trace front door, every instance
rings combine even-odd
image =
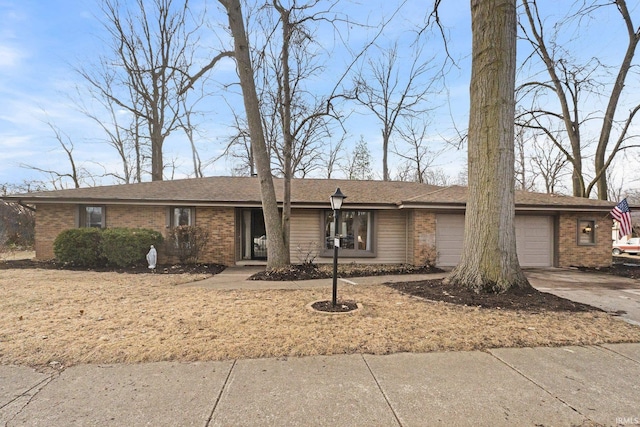
[[[242,239],[243,245],[242,252],[244,260],[267,260],[266,231],[263,214],[262,209],[246,209],[242,211]]]

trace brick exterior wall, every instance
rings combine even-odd
[[[436,218],[435,213],[420,209],[414,209],[411,216],[410,225],[413,231],[412,236],[412,241],[409,246],[412,250],[412,255],[409,261],[414,265],[424,265],[428,259],[435,263],[436,251],[435,253],[436,241]]]
[[[196,208],[196,224],[208,230],[209,234],[209,243],[205,249],[202,258],[203,262],[217,263],[227,265],[234,265],[236,261],[235,232],[236,234],[235,217],[235,209],[231,207],[210,208],[206,207]]]
[[[73,205],[57,204],[41,204],[36,207],[35,240],[35,245],[36,259],[41,260],[49,260],[55,258],[53,247],[54,240],[61,231],[76,227],[76,221],[77,207]]]
[[[611,233],[612,221],[610,217],[601,213],[587,213],[585,214],[560,214],[558,221],[558,240],[557,244],[558,252],[558,267],[606,267],[610,266],[612,262],[611,249]],[[578,245],[577,241],[578,227],[578,220],[591,220],[595,221],[595,245]]]
[[[200,262],[230,265],[235,264],[235,213],[234,208],[230,207],[217,208],[213,207],[196,208],[195,217],[195,225],[204,227],[209,233],[209,243],[200,258]],[[64,230],[77,227],[78,205],[54,204],[42,204],[37,206],[36,215],[36,258],[43,260],[54,258],[53,243],[58,234]],[[136,228],[146,228],[161,232],[166,239],[168,230],[167,225],[168,208],[163,206],[106,205],[106,227],[111,228],[119,227]],[[165,248],[158,248],[159,263],[176,262],[176,258],[166,254]]]
[[[130,228],[145,228],[154,230],[160,232],[166,237],[166,221],[167,209],[162,206],[143,206],[121,205],[106,205],[106,228],[113,228],[121,227]]]
[[[605,267],[611,265],[611,220],[607,215],[599,214],[561,214],[558,218],[555,247],[556,245],[557,267]],[[204,227],[209,233],[209,242],[201,257],[201,262],[234,265],[236,261],[236,238],[235,209],[231,207],[197,207],[195,214],[195,224]],[[78,205],[56,204],[42,204],[37,206],[35,231],[36,235],[35,251],[37,260],[46,260],[54,258],[53,243],[57,235],[64,230],[77,227]],[[168,208],[163,206],[140,206],[106,205],[106,227],[115,227],[148,228],[161,232],[166,238]],[[423,265],[428,258],[435,256],[436,233],[436,214],[427,210],[415,209],[410,217],[411,240],[409,246],[408,262],[417,265]],[[595,245],[577,245],[578,220],[595,220]],[[175,262],[175,258],[167,256],[164,248],[159,248],[160,263]]]

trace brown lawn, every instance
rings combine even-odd
[[[349,314],[331,315],[310,311],[306,306],[313,301],[330,298],[331,289],[250,291],[223,291],[176,286],[205,277],[201,275],[123,274],[37,269],[0,269],[0,364],[36,365],[59,364],[66,366],[82,363],[132,363],[158,361],[196,361],[247,358],[361,353],[382,354],[386,353],[473,350],[495,347],[573,345],[640,341],[640,329],[601,312],[547,312],[541,313],[468,307],[411,297],[385,286],[340,287],[340,297],[362,303],[363,309]]]

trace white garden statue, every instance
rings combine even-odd
[[[153,245],[151,245],[149,251],[146,256],[149,265],[148,269],[154,269],[156,268],[157,258],[157,252]]]

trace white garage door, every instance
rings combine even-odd
[[[523,267],[543,267],[552,265],[553,243],[552,218],[548,216],[525,216],[516,215],[516,228],[517,250],[520,263]],[[437,215],[436,226],[436,246],[438,253],[438,266],[454,266],[458,264],[462,248],[464,232],[464,215]]]

